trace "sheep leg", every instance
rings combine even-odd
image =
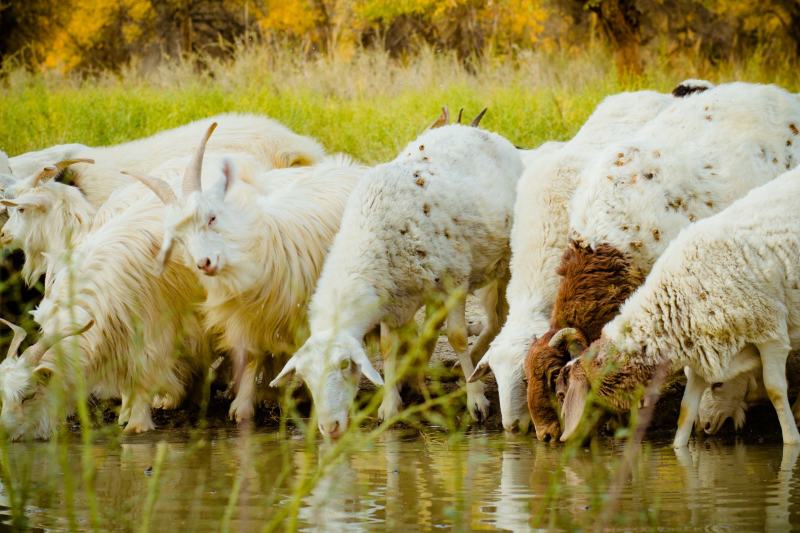
[[[458,356],[462,370],[466,379],[472,374],[474,367],[468,348],[466,316],[465,318],[466,297],[462,296],[450,310],[447,317],[447,336],[450,344]],[[472,417],[480,422],[488,416],[489,402],[485,396],[483,382],[466,383],[467,393],[467,407]]]
[[[687,383],[681,403],[677,430],[673,443],[674,448],[686,447],[698,414],[702,394],[709,385],[706,381],[690,368],[688,366],[683,369],[687,377]]]
[[[398,415],[402,409],[402,399],[399,392],[399,386],[397,372],[397,351],[400,341],[398,332],[386,324],[381,322],[381,351],[384,363],[383,367],[384,379],[384,396],[378,412],[378,416],[381,421],[389,420]]]
[[[787,394],[788,386],[786,378],[786,362],[789,352],[788,343],[784,341],[773,341],[757,345],[760,352],[763,370],[763,379],[767,394],[775,409],[781,426],[784,445],[800,445],[800,433],[792,416]]]
[[[151,414],[150,402],[147,395],[142,393],[136,393],[131,403],[130,412],[130,418],[123,432],[126,434],[137,434],[146,432],[155,429]]]
[[[504,297],[505,291],[505,284],[499,280],[495,280],[482,290],[482,302],[487,321],[473,347],[470,354],[473,364],[476,364],[486,352],[491,342],[500,331],[504,317],[505,301]]]
[[[130,398],[127,394],[123,393],[121,395],[121,404],[118,419],[118,424],[121,426],[125,426],[128,422],[131,416],[131,411]]]
[[[239,423],[247,421],[253,418],[255,410],[255,394],[258,365],[256,361],[250,360],[244,368],[238,383],[238,388],[236,396],[231,404],[229,411],[229,418]]]

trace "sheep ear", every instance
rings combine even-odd
[[[565,343],[571,358],[574,359],[581,355],[587,348],[585,339],[581,333],[575,328],[563,328],[553,335],[549,343],[550,348],[561,349],[561,346]]]
[[[374,367],[364,352],[360,352],[359,354],[353,357],[353,361],[358,365],[362,373],[370,382],[379,387],[384,385],[383,379]]]
[[[563,431],[560,439],[563,443],[575,436],[584,412],[589,390],[589,385],[587,381],[574,378],[570,380],[562,408],[563,422]]]
[[[295,375],[296,371],[296,360],[292,356],[280,372],[269,384],[270,387],[276,388],[285,385]]]
[[[479,362],[470,376],[468,377],[467,382],[472,383],[482,378],[491,372],[491,368],[488,360],[485,355]]]

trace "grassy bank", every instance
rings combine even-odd
[[[11,155],[67,141],[98,145],[127,141],[221,111],[262,112],[283,122],[296,131],[316,137],[332,152],[343,151],[367,163],[385,161],[434,119],[443,103],[453,108],[466,107],[468,117],[487,105],[490,110],[482,124],[506,136],[520,146],[533,147],[544,141],[570,138],[601,99],[611,93],[646,88],[667,91],[684,78],[699,77],[718,82],[736,79],[778,83],[792,90],[799,85],[795,68],[772,73],[756,58],[747,63],[712,66],[698,60],[654,62],[639,75],[620,75],[613,69],[613,60],[601,49],[575,57],[528,55],[509,61],[488,59],[468,73],[455,58],[427,53],[406,62],[397,62],[378,52],[364,53],[347,62],[328,58],[305,62],[289,52],[262,48],[242,50],[235,62],[209,63],[207,69],[199,73],[192,62],[175,63],[144,71],[134,67],[119,75],[82,80],[53,73],[31,73],[7,67],[0,92],[0,147]]]

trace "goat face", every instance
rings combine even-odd
[[[37,232],[47,231],[46,226],[47,214],[51,204],[51,199],[45,194],[38,192],[29,192],[12,199],[4,199],[0,201],[7,211],[9,217],[0,231],[0,245],[12,248],[25,248],[26,244],[37,239]]]
[[[48,386],[52,372],[49,367],[43,365],[24,355],[17,357],[7,357],[0,365],[0,397],[2,397],[2,408],[0,412],[0,422],[4,431],[12,440],[37,439],[49,439],[54,431],[54,420]]]
[[[225,203],[226,186],[219,191],[215,188],[209,191],[192,193],[181,202],[169,206],[166,218],[166,227],[165,238],[174,239],[181,242],[188,256],[188,265],[193,267],[202,276],[212,277],[219,275],[230,262],[238,263],[237,248],[234,244],[243,238],[237,222],[235,210]],[[170,242],[164,246],[171,246]],[[225,183],[229,182],[224,178]]]
[[[319,430],[325,437],[338,438],[348,429],[350,410],[358,391],[359,383],[362,374],[377,386],[383,386],[383,380],[371,364],[361,343],[358,339],[346,334],[321,334],[310,338],[298,352],[290,359],[277,377],[269,385],[276,387],[288,380],[292,375],[296,375],[302,379],[311,393],[317,415]]]

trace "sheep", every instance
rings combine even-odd
[[[437,124],[405,147],[398,157],[367,172],[352,195],[312,299],[309,312],[310,338],[291,358],[270,386],[279,386],[295,374],[303,380],[312,394],[321,434],[338,438],[349,426],[348,412],[357,392],[361,374],[378,387],[385,381],[370,363],[361,338],[380,323],[385,379],[388,384],[377,416],[388,421],[403,407],[396,381],[396,355],[391,347],[398,344],[397,331],[410,324],[421,305],[434,295],[450,294],[456,301],[447,314],[447,338],[458,356],[465,378],[473,372],[473,357],[480,356],[499,329],[498,292],[506,284],[510,251],[508,245],[516,183],[522,171],[522,163],[514,146],[501,136],[471,126]],[[495,286],[485,293],[484,303],[488,321],[472,352],[468,354],[465,303],[466,294],[485,286]],[[467,384],[467,406],[473,418],[485,417],[489,407],[481,382]]]
[[[179,157],[189,156],[195,141],[214,121],[222,125],[220,133],[209,145],[209,150],[216,152],[236,152],[250,154],[269,168],[282,168],[312,164],[324,157],[325,152],[318,142],[309,137],[298,135],[276,121],[260,115],[227,113],[199,120],[141,139],[107,147],[90,147],[78,144],[60,145],[36,152],[31,152],[11,158],[10,163],[14,175],[19,176],[17,182],[23,184],[43,167],[64,159],[94,159],[95,165],[72,165],[69,174],[63,177],[78,186],[91,204],[97,209],[117,188],[130,184],[129,179],[119,174],[116,170],[123,168],[131,172],[148,173],[163,162]],[[4,193],[6,197],[14,195],[14,185]]]
[[[158,396],[176,401],[183,396],[185,384],[200,369],[207,367],[211,352],[197,309],[204,296],[202,289],[187,269],[172,260],[166,265],[162,276],[154,275],[155,257],[163,232],[163,205],[142,201],[86,236],[72,251],[67,264],[54,273],[45,296],[33,314],[45,337],[58,336],[90,321],[95,325],[77,338],[78,349],[66,355],[66,365],[59,365],[56,352],[44,350],[32,362],[23,358],[5,362],[0,370],[4,403],[19,424],[7,423],[6,428],[14,438],[50,438],[56,426],[55,412],[38,406],[49,404],[53,390],[46,378],[35,394],[43,398],[29,407],[23,396],[37,381],[54,373],[60,374],[59,383],[68,391],[73,389],[77,372],[86,376],[88,390],[101,390],[110,395],[121,394],[122,402],[119,418],[127,433],[140,433],[154,428],[149,408]]]
[[[568,202],[579,182],[582,171],[601,148],[634,132],[673,100],[671,96],[651,91],[639,91],[608,96],[596,109],[572,140],[566,143],[547,143],[538,150],[526,155],[526,169],[518,185],[511,239],[511,277],[506,296],[509,306],[508,320],[478,365],[471,379],[476,379],[493,370],[497,382],[503,426],[508,431],[527,431],[531,419],[526,401],[524,362],[533,338],[539,337],[547,330],[556,295],[555,287],[558,281],[555,271],[568,240]],[[533,418],[540,439],[549,431],[547,424],[558,424],[557,417],[548,404],[543,415]]]
[[[225,163],[220,181],[203,190],[199,181],[205,145],[215,126],[211,124],[185,177],[182,198],[178,198],[167,183],[157,178],[142,176],[137,178],[152,189],[167,206],[164,237],[159,258],[163,261],[169,257],[175,239],[180,240],[189,259],[185,260],[197,274],[207,294],[203,307],[207,330],[219,339],[219,346],[232,354],[238,391],[230,407],[230,417],[239,423],[251,419],[254,413],[255,386],[263,353],[283,354],[293,352],[305,338],[306,310],[327,250],[337,231],[347,198],[365,169],[343,156],[330,158],[310,167],[272,171],[291,183],[265,196],[256,187],[235,179],[232,165]]]
[[[569,204],[571,236],[575,249],[582,249],[590,260],[602,264],[604,255],[617,266],[611,269],[597,269],[594,276],[593,300],[585,299],[581,313],[573,318],[606,321],[617,311],[613,308],[624,300],[679,231],[690,223],[718,212],[751,189],[794,167],[799,156],[796,138],[800,121],[800,104],[793,95],[775,86],[731,83],[677,99],[626,141],[608,147],[591,163]],[[531,410],[551,410],[548,433],[554,438],[559,430],[555,423],[555,410],[551,407],[553,391],[551,378],[570,357],[564,349],[558,358],[542,339],[529,353],[530,367],[543,370],[533,374],[528,384],[532,399]],[[573,276],[583,272],[577,268],[561,278],[562,294],[567,297],[574,294],[568,288],[577,283]],[[581,330],[588,325],[573,321],[566,324]],[[593,332],[581,331],[588,342],[594,341]],[[687,131],[694,135],[690,143],[686,141]],[[556,320],[553,327],[564,326]],[[554,364],[541,364],[546,359]]]
[[[800,436],[787,399],[786,362],[790,349],[800,348],[800,213],[796,208],[800,191],[800,170],[794,169],[757,188],[716,215],[693,224],[681,232],[655,264],[646,281],[623,305],[618,316],[605,326],[600,337],[587,350],[582,335],[573,328],[562,329],[550,341],[554,347],[567,343],[570,353],[582,355],[563,368],[560,379],[567,385],[563,402],[564,442],[576,434],[591,386],[601,402],[617,412],[629,409],[636,392],[664,369],[683,367],[687,378],[674,445],[677,449],[687,444],[704,390],[712,383],[726,382],[754,368],[760,359],[765,389],[779,417],[784,445],[800,445]],[[758,351],[757,359],[747,352],[751,346]]]

